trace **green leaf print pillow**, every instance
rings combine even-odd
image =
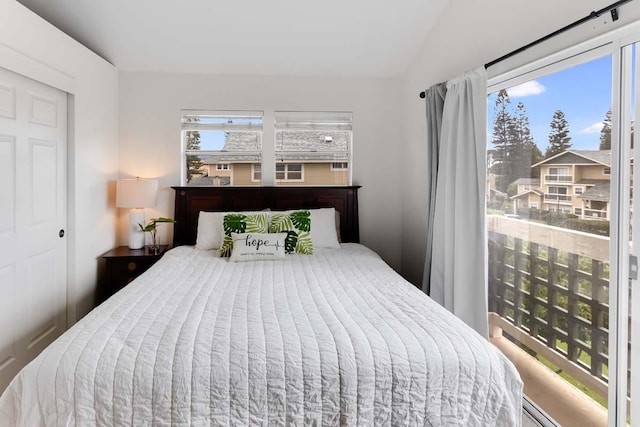
[[[230,233],[269,233],[269,212],[264,213],[255,213],[247,214],[237,213],[225,215],[223,219],[223,228],[225,236],[220,247],[220,257],[229,257],[231,254],[233,246],[233,240]]]
[[[311,255],[313,254],[313,245],[310,237],[311,223],[311,216],[309,211],[305,210],[301,211],[296,211],[276,213],[271,213],[270,230],[271,233],[288,233],[285,242],[285,249],[286,253],[297,253]]]

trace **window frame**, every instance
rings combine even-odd
[[[294,163],[276,162],[276,169],[275,176],[276,182],[304,182],[304,163]],[[290,173],[300,173],[300,179],[295,179],[289,178]],[[300,165],[300,171],[289,171],[289,167],[295,165]],[[278,178],[278,173],[283,173],[285,178]],[[283,171],[278,171],[278,166],[282,165],[284,169]]]

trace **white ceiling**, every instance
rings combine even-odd
[[[403,75],[449,0],[323,0],[319,1],[297,0],[77,0],[18,0],[24,5],[110,62],[122,71],[146,71],[217,74],[303,75],[393,77]]]

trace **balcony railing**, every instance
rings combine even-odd
[[[602,210],[584,209],[583,212],[583,217],[587,219],[593,218],[596,219],[606,219],[607,217],[607,212],[606,210]]]
[[[545,181],[550,182],[572,182],[573,180],[573,176],[569,175],[545,175]]]
[[[544,198],[544,202],[548,202],[571,203],[572,199],[572,196],[568,195],[560,194],[555,194],[545,193]]]
[[[489,311],[495,313],[494,320],[514,341],[526,347],[530,354],[541,356],[583,385],[602,401],[606,402],[608,393],[609,273],[609,238],[525,221],[517,221],[501,216],[488,216],[489,246]]]

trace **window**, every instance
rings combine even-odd
[[[550,167],[549,170],[549,174],[552,175],[567,175],[569,174],[568,169],[567,167]]]
[[[584,191],[583,187],[575,187],[574,190],[574,194],[577,195],[583,194],[583,189]]]
[[[295,182],[302,185],[349,185],[351,181],[349,168],[351,153],[352,129],[352,114],[348,112],[291,112],[275,111],[275,129],[276,185],[288,182]]]
[[[334,170],[348,170],[348,163],[346,162],[333,162],[331,166],[331,169]]]
[[[303,174],[304,168],[303,164],[297,163],[276,163],[276,182],[281,181],[303,181]]]
[[[181,120],[183,183],[189,186],[263,185],[351,185],[352,112],[274,112],[268,124],[264,124],[263,111],[219,111],[183,110]],[[268,165],[263,164],[263,130],[265,125],[274,128],[274,145],[267,145],[275,151],[266,156],[270,161],[275,157],[275,162]]]
[[[531,190],[531,186],[530,184],[527,184],[523,185],[523,190],[525,191],[529,191]]]
[[[604,167],[603,170],[603,174],[606,175],[610,175],[611,173],[611,168],[609,167]]]
[[[187,186],[235,185],[256,185],[255,175],[250,165],[261,162],[262,156],[262,127],[263,113],[247,111],[211,111],[183,110],[181,123],[185,171],[184,175]],[[215,174],[211,171],[231,171],[231,177],[227,176],[224,180],[214,180]]]
[[[568,191],[567,187],[558,187],[550,186],[549,189],[549,193],[552,194],[558,194],[565,195],[568,193],[567,189]]]
[[[538,203],[530,203],[530,208],[534,209],[538,209]]]
[[[582,215],[582,208],[574,208],[574,214],[580,216]]]
[[[251,171],[252,177],[252,182],[262,182],[262,176],[261,165],[260,163],[256,163],[251,165],[252,167],[252,173]]]

